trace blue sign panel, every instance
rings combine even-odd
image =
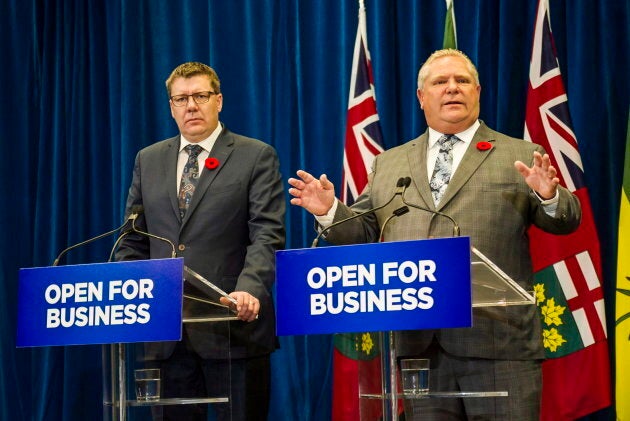
[[[183,274],[183,258],[177,258],[35,268],[21,269],[19,275],[19,289],[17,347],[165,341],[181,339]]]
[[[470,242],[468,237],[422,240],[353,245],[280,251],[276,252],[277,331],[280,335],[320,334],[350,332],[405,330],[460,327],[471,327],[472,321],[471,265]]]

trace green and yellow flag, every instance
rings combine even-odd
[[[630,420],[630,378],[630,257],[630,133],[630,112],[629,114],[625,153],[623,180],[621,196],[618,235],[618,245],[617,268],[615,333],[616,341],[615,351],[616,359],[616,406],[617,420],[622,421]]]
[[[457,49],[457,41],[455,20],[454,7],[453,0],[445,0],[447,9],[444,27],[443,48],[450,48]]]

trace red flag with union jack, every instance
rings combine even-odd
[[[374,157],[383,151],[382,133],[377,112],[370,55],[367,45],[366,21],[363,0],[360,0],[358,26],[354,48],[346,127],[342,179],[341,200],[347,204],[352,204],[366,186]],[[351,333],[334,335],[332,420],[336,421],[378,419],[382,414],[382,402],[375,399],[359,399],[359,377],[361,377],[361,390],[381,393],[380,350],[378,335],[371,333]]]
[[[611,405],[610,374],[603,292],[601,281],[600,247],[587,189],[584,180],[584,172],[576,137],[572,129],[567,97],[564,87],[551,30],[547,0],[539,0],[535,25],[529,79],[524,137],[543,146],[551,158],[552,164],[557,169],[560,182],[580,199],[582,210],[582,221],[577,231],[567,236],[556,236],[545,233],[534,227],[529,230],[530,246],[534,268],[534,290],[541,317],[546,358],[543,364],[543,391],[541,420],[573,420]]]
[[[383,151],[382,135],[377,112],[370,55],[367,46],[367,40],[365,16],[365,8],[361,0],[359,11],[359,21],[354,49],[346,127],[343,165],[341,201],[350,205],[362,191],[367,183],[367,179],[374,157]]]

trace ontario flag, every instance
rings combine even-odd
[[[580,199],[582,210],[582,221],[577,231],[567,236],[554,236],[532,227],[529,232],[534,271],[534,290],[543,328],[543,340],[546,356],[543,366],[543,389],[541,420],[572,420],[609,406],[611,402],[610,373],[601,271],[600,248],[587,189],[584,180],[584,171],[569,113],[567,96],[564,88],[551,30],[547,0],[539,0],[534,31],[526,111],[525,138],[543,146],[549,155],[562,184]]]
[[[342,179],[341,201],[351,205],[365,187],[374,157],[383,151],[382,133],[377,112],[370,55],[368,49],[364,0],[360,0],[358,26],[354,48],[346,127]],[[362,392],[381,392],[381,369],[380,340],[377,333],[360,333],[338,334],[334,335],[332,420],[337,421],[378,419],[382,414],[382,401],[375,399],[359,399],[360,382]]]

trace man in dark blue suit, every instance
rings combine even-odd
[[[229,331],[222,323],[188,323],[184,325],[182,341],[145,344],[145,358],[162,369],[162,398],[207,396],[231,383],[230,411],[233,420],[266,419],[270,393],[270,354],[276,347],[275,316],[271,293],[275,272],[275,251],[284,247],[285,237],[284,221],[285,204],[277,154],[273,147],[260,141],[230,132],[218,119],[223,103],[218,76],[213,69],[204,64],[193,62],[179,65],[166,81],[171,113],[181,134],[146,147],[137,154],[126,206],[126,215],[130,214],[134,206],[143,206],[144,212],[137,223],[139,229],[174,243],[178,257],[184,257],[184,264],[229,293],[235,304],[222,297],[223,304],[231,306],[239,320],[229,323]],[[117,260],[127,260],[171,257],[172,249],[168,242],[144,235],[126,235],[116,254]],[[163,419],[206,420],[207,405],[163,406]],[[207,310],[204,303],[184,301],[185,316],[203,315]],[[225,357],[229,351],[231,370],[227,371]],[[226,413],[219,417],[229,419],[229,411],[217,411]]]

